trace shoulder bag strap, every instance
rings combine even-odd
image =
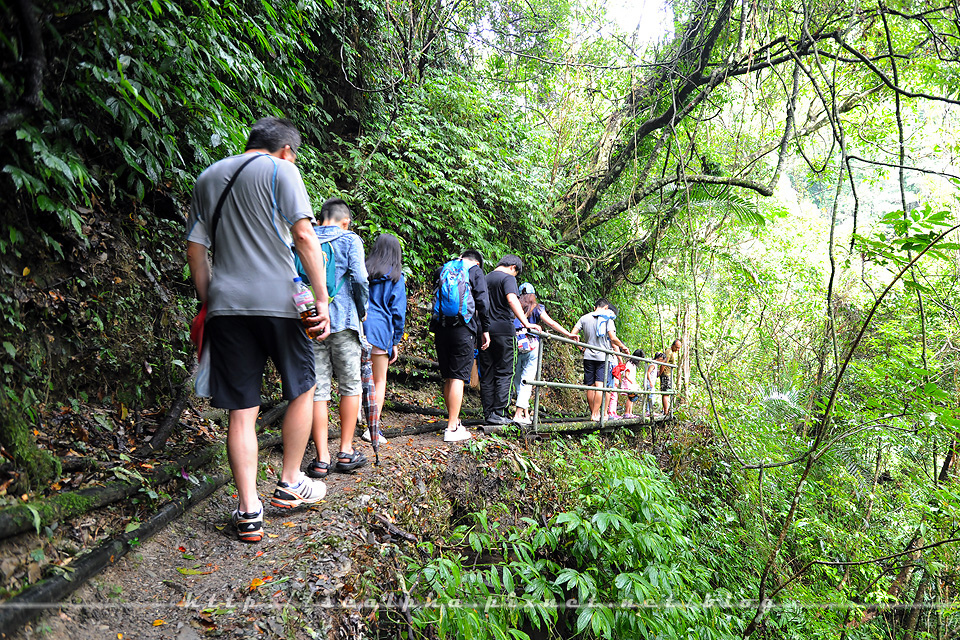
[[[223,207],[226,197],[234,185],[240,173],[245,167],[262,154],[255,154],[243,163],[232,176],[220,196],[214,210],[211,220],[211,226],[210,239],[211,237],[210,251],[215,261],[216,232],[218,227]]]

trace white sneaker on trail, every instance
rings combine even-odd
[[[458,442],[472,438],[472,435],[460,422],[454,430],[446,429],[444,432],[444,442]]]
[[[235,529],[239,540],[243,542],[255,543],[261,541],[263,536],[263,507],[262,504],[258,512],[240,512],[238,508],[231,514],[231,523]]]
[[[368,442],[372,442],[370,435],[370,429],[368,428],[361,436],[363,440]],[[382,433],[378,431],[378,444],[386,444],[388,441]]]
[[[304,476],[299,484],[292,486],[282,481],[278,482],[271,501],[272,505],[279,508],[290,509],[305,504],[313,504],[323,499],[326,493],[326,484],[319,480],[313,480]]]

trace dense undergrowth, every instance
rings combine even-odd
[[[787,490],[795,472],[768,471],[762,505],[758,511],[755,472],[734,470],[730,459],[720,454],[718,437],[702,425],[691,423],[656,428],[654,433],[558,438],[529,447],[508,435],[472,442],[439,473],[421,469],[404,493],[386,497],[392,504],[412,504],[411,510],[396,511],[398,526],[420,533],[420,544],[387,544],[372,556],[364,555],[357,600],[369,603],[376,637],[394,637],[412,626],[426,637],[449,638],[740,638],[759,611],[764,615],[756,630],[760,637],[804,639],[847,629],[846,638],[882,638],[904,626],[909,610],[882,607],[890,598],[871,562],[840,566],[824,560],[896,553],[915,535],[944,535],[952,517],[921,507],[944,499],[943,493],[909,501],[918,507],[909,528],[897,530],[891,522],[903,522],[904,494],[893,482],[876,488],[869,528],[854,504],[861,497],[856,485],[829,481],[824,474],[814,478],[774,571],[781,587],[759,600],[756,585],[792,497]],[[949,554],[929,561],[950,564]],[[889,537],[877,536],[873,528],[891,532]]]

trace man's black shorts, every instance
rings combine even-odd
[[[229,410],[250,408],[260,405],[262,379],[267,357],[272,360],[282,379],[283,399],[293,400],[315,385],[315,370],[313,349],[299,319],[258,316],[217,316],[208,320],[205,327],[205,340],[209,340],[211,352],[211,406]]]
[[[477,341],[475,334],[465,325],[454,327],[438,327],[435,336],[435,345],[441,377],[445,379],[459,379],[469,384]]]
[[[608,369],[605,365],[605,361],[589,360],[583,360],[584,374],[584,385],[590,386],[594,386],[595,383],[599,382],[605,385],[607,381]]]
[[[671,379],[670,375],[659,375],[660,386],[660,390],[665,392],[667,391],[671,391],[672,389]]]

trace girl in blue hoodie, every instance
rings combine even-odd
[[[366,260],[366,267],[369,279],[369,304],[367,316],[363,324],[367,340],[372,346],[372,364],[378,412],[383,410],[388,365],[398,360],[399,342],[403,339],[406,310],[406,297],[405,282],[402,270],[402,255],[399,241],[394,235],[384,233],[377,238]],[[369,429],[362,437],[368,441],[372,440]],[[381,443],[387,441],[381,433],[377,433]]]

